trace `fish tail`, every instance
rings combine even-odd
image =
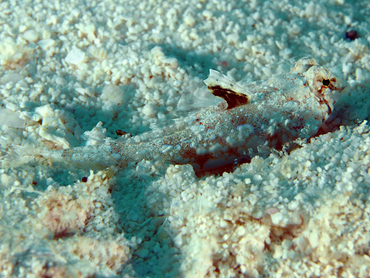
[[[9,143],[4,144],[4,140],[0,139],[1,146],[0,151],[1,158],[0,159],[0,166],[3,168],[9,168],[21,166],[21,165],[26,164],[36,159],[37,157],[37,153],[36,149],[28,146],[16,145]]]
[[[0,138],[1,147],[0,148],[0,166],[6,168],[18,167],[25,164],[43,161],[48,164],[52,164],[54,162],[58,162],[65,163],[76,166],[87,166],[93,169],[102,169],[111,166],[115,166],[124,167],[125,164],[124,157],[119,153],[112,151],[112,146],[109,144],[105,144],[98,146],[85,146],[68,149],[58,150],[43,148],[39,148],[28,145],[15,145],[7,143]]]

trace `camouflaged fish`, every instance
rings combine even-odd
[[[298,138],[308,138],[316,133],[334,109],[334,105],[344,87],[335,75],[311,58],[306,58],[298,61],[289,73],[284,75],[277,75],[264,82],[243,85],[216,71],[210,69],[210,75],[204,82],[213,94],[225,100],[217,105],[186,117],[184,120],[161,130],[155,130],[130,138],[115,140],[110,139],[99,145],[78,147],[59,151],[53,150],[44,150],[40,155],[48,159],[70,162],[76,162],[91,167],[106,167],[115,165],[124,168],[129,162],[138,162],[142,160],[167,161],[172,163],[185,164],[190,163],[197,169],[208,169],[233,162],[236,159],[255,155],[261,152],[261,146],[269,148],[281,149],[283,145]]]

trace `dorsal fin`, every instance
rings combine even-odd
[[[239,106],[247,104],[250,98],[246,93],[245,95],[243,88],[239,85],[232,79],[216,71],[211,69],[209,77],[203,82],[207,85],[209,91],[214,95],[222,98],[226,101],[228,105],[227,109],[231,109]]]

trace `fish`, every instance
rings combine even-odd
[[[143,160],[157,161],[178,164],[191,164],[196,171],[204,171],[225,165],[234,164],[238,161],[268,152],[273,149],[280,150],[287,144],[297,139],[307,139],[316,134],[332,112],[345,87],[343,81],[330,71],[317,63],[315,59],[310,57],[299,59],[288,73],[275,75],[264,81],[247,83],[237,82],[231,78],[221,73],[211,69],[208,78],[203,82],[212,94],[222,99],[220,103],[193,113],[169,126],[152,130],[132,137],[126,136],[117,140],[109,138],[99,145],[83,146],[61,150],[46,150],[36,151],[38,157],[55,161],[62,161],[67,163],[78,164],[84,167],[97,168],[113,167],[123,168],[132,163],[137,163]]]

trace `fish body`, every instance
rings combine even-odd
[[[306,58],[298,61],[288,74],[272,76],[268,81],[246,84],[240,84],[216,71],[210,70],[210,75],[204,82],[213,94],[226,100],[217,105],[192,114],[175,124],[163,129],[157,129],[134,137],[115,140],[110,139],[98,146],[87,146],[64,150],[45,150],[39,155],[54,160],[69,161],[86,165],[104,167],[115,165],[123,167],[131,162],[138,162],[144,159],[148,160],[165,161],[181,164],[192,164],[199,169],[207,169],[231,162],[235,159],[260,153],[263,147],[281,149],[283,145],[298,138],[308,138],[316,133],[334,109],[334,105],[344,87],[339,79],[327,69],[321,66],[312,58]]]

